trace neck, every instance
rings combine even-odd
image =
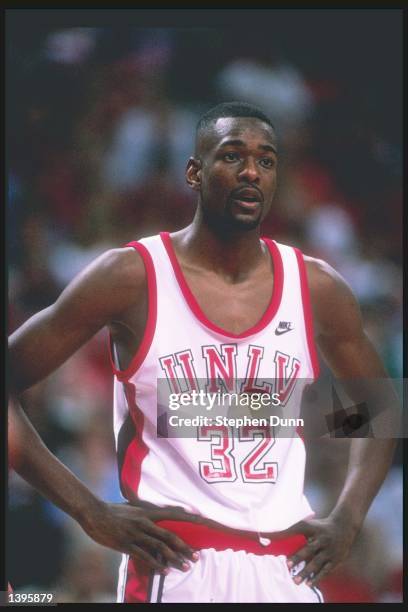
[[[175,235],[176,245],[182,257],[188,257],[188,262],[193,265],[196,263],[201,266],[219,273],[232,280],[238,281],[243,278],[261,262],[264,256],[264,251],[260,238],[260,231],[259,226],[253,230],[245,231],[234,229],[227,231],[225,229],[217,230],[209,226],[198,212],[191,224]]]

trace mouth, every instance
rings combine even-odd
[[[259,200],[237,199],[234,198],[233,201],[238,207],[246,211],[255,211],[260,207],[261,203]]]
[[[237,194],[232,200],[236,207],[237,207],[243,211],[248,212],[252,212],[256,211],[260,208],[262,204],[261,199],[259,195],[255,195],[251,196],[243,194]]]
[[[254,211],[258,209],[261,205],[263,200],[262,195],[255,190],[247,188],[249,189],[242,189],[239,191],[232,194],[232,199],[234,203],[242,209],[246,211]]]

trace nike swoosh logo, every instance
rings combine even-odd
[[[282,330],[276,329],[275,331],[275,335],[281,335],[288,332],[293,331],[294,328],[290,328],[292,329],[280,329]]]

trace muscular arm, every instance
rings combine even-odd
[[[392,439],[354,437],[351,442],[349,462],[345,483],[335,506],[327,519],[303,521],[298,526],[309,539],[308,545],[290,558],[289,566],[306,560],[305,567],[294,580],[298,583],[307,578],[311,584],[317,582],[346,557],[355,538],[361,527],[367,512],[384,479],[391,464],[396,442]],[[342,380],[348,394],[357,404],[361,399],[360,392],[370,380],[386,380],[387,374],[377,353],[364,331],[359,307],[353,293],[342,277],[325,262],[306,257],[307,271],[312,303],[316,341],[323,357],[335,377]],[[390,386],[384,395],[392,402],[398,401]]]
[[[108,251],[97,259],[72,281],[54,304],[33,316],[11,335],[9,342],[10,373],[12,388],[15,392],[19,393],[47,376],[64,362],[99,330],[111,321],[117,319],[133,305],[137,306],[145,287],[145,274],[143,261],[133,248]]]
[[[378,354],[364,331],[359,307],[351,290],[338,273],[325,263],[312,260],[309,264],[308,274],[314,312],[316,340],[322,355],[335,377],[343,380],[347,391],[356,403],[362,398],[356,394],[366,379],[385,380],[388,376]],[[395,440],[357,437],[352,439],[347,477],[345,484],[333,514],[338,515],[343,514],[349,516],[353,523],[355,529],[359,529],[371,503],[386,475],[391,463],[395,446]],[[390,388],[386,390],[391,393]]]
[[[124,504],[114,504],[105,502],[98,498],[65,466],[47,449],[16,400],[12,399],[9,403],[8,417],[9,453],[10,466],[49,500],[77,521],[88,535],[100,544],[130,555],[158,571],[166,573],[168,564],[185,571],[189,568],[184,559],[197,560],[191,548],[175,535],[157,526],[155,522],[163,520],[184,520],[193,521],[197,519],[180,508],[159,508],[141,503],[140,508]],[[157,553],[161,554],[161,560],[157,559]]]
[[[17,400],[13,398],[9,401],[8,412],[8,444],[9,466],[46,497],[61,509],[80,522],[85,523],[88,513],[92,514],[100,511],[99,500],[48,450],[32,426]]]
[[[10,366],[12,397],[9,407],[9,432],[11,451],[11,464],[18,473],[61,509],[77,520],[86,532],[98,543],[138,558],[154,569],[164,571],[168,563],[180,569],[186,570],[185,558],[195,560],[192,550],[175,535],[155,525],[154,521],[168,519],[193,521],[194,517],[177,508],[161,509],[106,503],[94,496],[91,491],[47,449],[19,405],[18,394],[47,376],[66,360],[100,329],[112,321],[121,322],[125,313],[130,309],[136,310],[146,286],[144,263],[134,249],[109,250],[89,266],[65,289],[55,304],[33,316],[10,337]],[[155,558],[159,551],[162,560]]]

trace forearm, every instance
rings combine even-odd
[[[14,443],[16,449],[13,454],[14,458],[12,466],[18,474],[54,504],[84,526],[87,522],[87,518],[99,508],[102,502],[65,466],[49,451],[33,427],[17,401],[13,400],[9,408],[9,428],[19,440]]]
[[[179,508],[161,508],[153,506],[149,508],[135,507],[126,503],[115,504],[104,502],[93,495],[45,446],[20,407],[13,401],[9,407],[9,437],[12,441],[14,459],[11,465],[18,473],[58,507],[79,522],[89,537],[99,544],[129,555],[155,571],[168,573],[168,565],[187,572],[189,568],[187,561],[196,561],[197,557],[191,548],[174,534],[156,525],[154,521],[194,521],[199,518]],[[161,560],[156,559],[157,551],[161,552]],[[20,437],[23,443],[16,442],[15,437]]]
[[[332,517],[337,519],[342,518],[352,525],[356,532],[360,529],[369,508],[373,500],[385,478],[391,464],[397,440],[391,439],[361,438],[355,438],[351,441],[349,464],[345,483],[335,506],[331,513]]]

